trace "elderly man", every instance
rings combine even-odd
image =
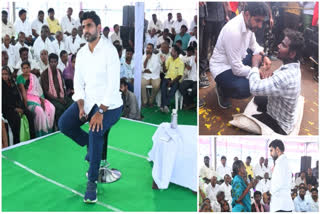
[[[256,190],[258,190],[263,193],[270,191],[270,185],[271,183],[269,179],[269,175],[267,172],[264,174],[264,178],[259,181],[256,187]]]
[[[217,197],[216,197],[219,190],[219,186],[220,187],[217,183],[217,178],[216,176],[212,176],[209,184],[206,189],[206,194],[207,198],[209,198],[211,202],[212,205],[212,202],[217,201]]]
[[[264,157],[260,157],[259,164],[258,162],[254,168],[254,177],[260,179],[264,177],[263,162],[264,164]]]
[[[76,23],[76,21],[71,17],[73,12],[73,10],[70,6],[67,10],[67,15],[62,18],[61,21],[61,25],[63,33],[67,35],[68,36],[70,36],[73,29],[73,28],[77,28]]]
[[[74,27],[72,30],[72,32],[70,36],[68,36],[65,43],[66,47],[66,51],[70,54],[76,54],[79,48],[80,48],[81,40],[81,39],[78,34],[77,28]]]
[[[66,50],[66,45],[63,39],[63,35],[61,31],[57,31],[55,35],[55,39],[56,38],[52,43],[54,49],[54,53],[58,55],[60,54],[62,50]]]
[[[15,50],[14,46],[10,44],[11,40],[9,35],[7,35],[9,34],[5,35],[3,39],[2,50],[5,50],[7,53],[9,57],[9,65],[14,65],[15,61]]]
[[[120,43],[121,46],[122,44],[122,40],[120,34],[121,34],[119,25],[117,24],[116,24],[112,27],[114,28],[114,32],[111,36],[111,39],[112,43],[113,43],[118,40]]]
[[[40,77],[40,70],[38,62],[36,62],[28,57],[29,53],[29,49],[26,47],[21,47],[19,51],[19,59],[14,67],[15,73],[14,71],[14,76],[15,74],[19,75],[22,74],[21,65],[22,62],[29,61],[31,68],[31,73],[35,74],[38,77]]]
[[[182,16],[181,13],[177,13],[177,20],[175,21],[174,22],[172,26],[171,31],[173,35],[176,35],[180,33],[181,27],[183,25],[187,26],[188,25],[186,21],[183,18],[182,20]]]
[[[48,51],[44,49],[40,52],[40,59],[39,63],[40,73],[41,75],[47,68],[48,70],[49,65],[48,56]]]
[[[54,48],[52,43],[48,37],[50,33],[49,28],[47,25],[43,25],[41,29],[41,36],[40,36],[35,40],[33,48],[34,52],[34,56],[37,61],[40,62],[40,52],[44,49],[48,51],[48,55],[49,54],[54,52]]]

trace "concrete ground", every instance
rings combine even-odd
[[[205,106],[199,109],[199,135],[250,135],[253,133],[249,133],[231,125],[228,122],[232,120],[232,115],[243,112],[246,106],[252,97],[242,100],[232,99],[232,108],[225,110],[219,107],[215,90],[215,83],[209,71],[207,74],[211,85],[207,88],[199,90],[199,97],[205,100]],[[301,125],[299,135],[318,135],[318,83],[313,78],[314,70],[310,67],[313,65],[309,61],[303,65],[301,64],[302,79],[301,86],[302,89],[301,94],[305,98],[303,119]],[[282,62],[278,60],[272,62],[272,69],[276,69],[280,67]]]

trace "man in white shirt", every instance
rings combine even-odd
[[[79,11],[78,17],[80,18],[76,20],[75,24],[77,28],[80,26],[81,26],[80,20],[83,15],[84,11],[80,10],[82,11]]]
[[[48,24],[46,20],[44,18],[44,13],[41,9],[38,13],[38,17],[32,22],[31,27],[32,31],[32,35],[36,38],[40,35],[41,31],[43,25],[47,25],[48,27]]]
[[[170,32],[172,29],[172,28],[174,21],[172,18],[172,13],[168,13],[168,19],[164,21],[163,27],[164,29],[168,29]]]
[[[84,12],[81,22],[83,27],[83,33],[88,43],[78,51],[75,67],[74,84],[74,91],[73,100],[76,100],[63,114],[60,118],[58,124],[60,131],[80,145],[88,147],[88,156],[85,158],[91,163],[88,172],[88,178],[87,189],[84,198],[84,203],[95,203],[97,200],[97,182],[99,174],[99,170],[104,142],[104,134],[109,131],[112,126],[119,120],[122,110],[122,101],[121,94],[119,90],[120,86],[120,63],[117,51],[113,45],[105,39],[101,39],[100,35],[101,29],[101,21],[94,11]],[[83,131],[80,127],[89,120],[89,133]]]
[[[216,177],[217,175],[214,171],[211,165],[210,164],[210,158],[207,156],[205,156],[204,159],[204,163],[200,169],[199,173],[199,177],[203,179],[205,183],[210,182],[210,177],[211,179],[213,175],[214,176]]]
[[[67,51],[63,50],[62,50],[59,55],[60,58],[58,64],[57,68],[63,73],[64,69],[67,67],[68,63],[68,55]]]
[[[49,65],[48,55],[48,51],[44,49],[40,52],[40,59],[39,63],[40,75],[47,69],[48,69]]]
[[[219,191],[223,191],[225,195],[225,200],[227,200],[229,204],[230,207],[232,202],[232,197],[231,192],[232,188],[230,184],[231,183],[231,179],[230,175],[226,174],[224,177],[224,181],[219,187]]]
[[[122,42],[120,34],[121,32],[120,33],[120,28],[118,24],[115,24],[113,28],[114,28],[114,32],[111,36],[111,39],[112,43],[117,40],[121,43],[119,44],[122,45]]]
[[[301,172],[299,177],[297,177],[295,181],[295,185],[298,186],[302,183],[304,183],[306,186],[306,174],[303,170],[303,172]]]
[[[63,35],[61,31],[57,31],[55,37],[56,38],[53,42],[52,40],[52,44],[54,51],[54,53],[58,55],[59,56],[62,50],[67,50],[65,42],[63,40]]]
[[[305,194],[306,194],[306,190],[305,187],[300,187],[299,189],[299,193],[295,199],[294,198],[294,202],[295,212],[310,212],[311,210],[310,201],[306,199]]]
[[[194,27],[197,27],[197,15],[195,15],[193,20],[192,21],[190,25],[189,31],[190,35],[194,36],[192,35],[194,35],[193,29],[194,31]]]
[[[22,74],[21,65],[21,63],[25,61],[29,61],[31,68],[31,73],[35,74],[38,77],[40,77],[40,69],[38,63],[32,59],[28,58],[29,53],[29,49],[26,47],[21,47],[19,51],[19,59],[15,65],[14,68],[15,72],[18,75]]]
[[[12,23],[8,21],[8,12],[4,10],[2,10],[2,38],[6,35],[8,34],[10,37],[10,39],[15,39],[13,38],[17,35],[15,35],[15,31],[14,27]]]
[[[313,188],[312,190],[311,188],[311,198],[309,198],[310,210],[312,212],[319,212],[319,207],[318,196],[318,192],[317,188]]]
[[[13,46],[10,44],[11,40],[9,35],[7,35],[9,34],[5,35],[3,39],[2,50],[5,50],[7,52],[9,59],[8,64],[12,66],[14,65],[15,59],[15,51],[14,46]]]
[[[210,60],[210,71],[216,83],[216,92],[218,99],[218,103],[221,108],[226,109],[231,107],[231,103],[228,98],[243,99],[251,96],[249,86],[249,80],[246,78],[251,69],[251,54],[255,55],[264,54],[263,47],[260,47],[256,41],[254,32],[259,28],[261,28],[265,17],[267,14],[267,7],[265,3],[261,2],[248,2],[248,3],[244,11],[236,17],[230,20],[222,29],[218,37],[217,42]],[[264,57],[264,63],[267,68],[270,68],[272,62],[266,57]],[[262,62],[262,58],[260,55],[260,62]]]
[[[70,6],[67,10],[67,15],[62,18],[61,21],[62,32],[68,36],[70,36],[73,29],[73,28],[77,28],[76,23],[76,21],[71,17],[73,12],[73,10]]]
[[[14,24],[15,31],[18,33],[20,32],[24,32],[26,37],[26,42],[28,45],[32,45],[32,33],[31,26],[28,20],[27,19],[27,14],[26,10],[22,9],[19,12],[19,18],[17,18]]]
[[[149,34],[153,28],[154,29],[156,30],[156,34],[160,34],[163,29],[163,26],[161,21],[157,19],[157,18],[156,14],[152,14],[152,19],[149,23],[148,30]]]
[[[103,29],[103,34],[106,39],[109,39],[110,28],[107,26]]]
[[[191,35],[193,35],[190,39],[188,43],[188,47],[192,44],[190,43],[196,42],[198,45],[197,32],[197,27],[196,25],[193,29],[193,34]]]
[[[148,44],[146,50],[145,54],[144,54],[142,59],[143,65],[142,72],[141,87],[142,105],[146,107],[148,103],[151,106],[153,106],[154,99],[158,92],[160,87],[160,66],[159,57],[155,54],[153,52],[153,48],[154,48],[153,44]],[[152,93],[148,100],[146,88],[147,85],[152,85]]]
[[[14,48],[15,54],[14,65],[17,64],[17,63],[20,59],[20,48],[25,47],[29,50],[28,55],[28,59],[29,61],[33,60],[32,54],[30,52],[30,47],[26,44],[25,43],[25,33],[21,32],[18,35],[18,41],[15,45]]]
[[[177,20],[175,21],[174,22],[172,26],[171,31],[173,35],[176,35],[180,33],[181,27],[183,25],[188,26],[187,22],[183,19],[182,20],[182,16],[181,13],[177,13]]]
[[[254,168],[254,177],[260,179],[262,179],[264,177],[264,173],[265,173],[263,169],[264,157],[261,157],[259,161]],[[258,178],[259,177],[261,178]]]
[[[145,46],[145,49],[148,44],[152,44],[155,48],[157,43],[158,38],[156,34],[156,30],[154,27],[147,35],[145,41],[145,43],[144,48]]]
[[[231,168],[226,165],[226,162],[227,160],[225,156],[222,156],[221,159],[221,165],[217,168],[217,172],[219,177],[219,181],[220,179],[224,179],[224,177],[226,174],[231,175],[232,173],[232,172]]]
[[[40,61],[40,52],[44,49],[48,51],[48,55],[49,54],[54,52],[54,48],[52,44],[52,43],[48,37],[50,35],[50,31],[48,26],[47,25],[43,25],[41,29],[41,36],[38,37],[35,41],[33,47],[34,53],[34,57],[39,63]]]
[[[264,193],[270,191],[270,188],[271,182],[270,182],[268,173],[267,172],[264,174],[264,178],[259,181],[256,187],[256,190],[261,191],[259,192]]]
[[[78,32],[76,28],[73,28],[72,30],[72,34],[69,36],[67,38],[65,43],[67,52],[70,54],[76,54],[78,50],[80,47],[81,42],[81,38],[79,37],[77,32]]]
[[[273,159],[275,161],[275,165],[273,171],[271,182],[271,187],[270,191],[271,195],[270,212],[289,211],[294,211],[294,205],[291,196],[291,170],[289,169],[289,165],[288,160],[284,153],[285,149],[283,142],[280,140],[273,140],[269,145],[270,151],[270,155]]]
[[[216,176],[212,176],[212,177],[209,184],[206,189],[206,194],[207,198],[209,198],[212,205],[212,202],[217,201],[217,197],[216,197],[219,190],[219,185],[217,184],[217,180]]]
[[[166,27],[166,29],[164,29],[162,36],[158,37],[156,44],[156,47],[159,49],[162,43],[166,41],[166,39],[169,39],[170,42],[169,45],[172,46],[172,41],[170,37],[169,36],[169,31]]]
[[[272,177],[272,172],[271,168],[268,164],[268,158],[265,158],[263,168],[265,174],[267,172],[270,178]]]

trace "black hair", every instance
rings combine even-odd
[[[168,43],[169,46],[171,41],[169,38],[167,38],[163,40]]]
[[[71,62],[76,58],[76,54],[72,54],[71,58]]]
[[[169,33],[169,29],[166,28],[162,31],[165,33]]]
[[[121,78],[120,81],[120,85],[128,86],[128,84],[126,78],[124,77],[125,78]]]
[[[304,189],[306,192],[306,188],[303,186],[299,186],[299,192],[300,190],[300,189]]]
[[[9,66],[4,66],[3,65],[2,70],[6,70],[8,73],[10,77],[12,74],[10,69]]]
[[[173,16],[172,15],[171,11],[170,13],[167,14],[169,15]]]
[[[96,26],[99,26],[97,25],[101,24],[101,22],[100,17],[94,12],[96,11],[87,11],[89,12],[84,12],[83,15],[80,20],[81,24],[82,24],[83,21],[87,19],[92,19]]]
[[[178,56],[181,54],[181,50],[177,45],[173,45],[172,48],[176,51]],[[179,40],[178,39],[178,41],[179,41]],[[181,41],[181,40],[180,39],[180,41]]]
[[[236,175],[238,175],[239,172],[241,167],[242,166],[244,165],[242,161],[240,160],[238,160],[234,162],[232,166],[232,175],[233,179]]]
[[[6,10],[2,10],[2,15],[8,15],[8,12]]]
[[[63,50],[62,50],[59,55],[60,55],[60,57],[61,59],[64,54],[68,54],[67,51]]]
[[[182,40],[178,40],[177,39],[176,44],[178,43],[182,45]]]
[[[152,14],[152,18],[154,16],[156,16],[156,14]]]
[[[222,155],[221,160],[225,159],[226,161],[226,157],[224,155],[223,157]],[[188,47],[187,52],[189,48],[193,48],[192,47]],[[194,49],[193,50],[194,52]]]
[[[110,29],[107,25],[103,30],[104,31],[108,30],[109,32],[110,30]]]
[[[299,60],[301,56],[302,52],[301,50],[303,50],[305,45],[305,42],[303,34],[301,32],[289,29],[285,29],[284,31],[284,35],[290,40],[289,51],[295,51],[296,53],[296,55],[294,60]]]
[[[262,193],[259,191],[255,191],[254,194],[254,198],[257,194],[258,195],[262,196]]]
[[[25,9],[21,9],[19,12],[19,16],[20,16],[27,12]]]
[[[40,10],[38,12],[38,16],[42,14],[44,15],[44,11]]]
[[[126,50],[126,52],[130,52],[134,53],[134,49],[130,47],[129,46]]]
[[[277,140],[273,140],[269,145],[269,148],[272,147],[275,149],[278,147],[282,153],[283,152],[285,151],[284,145],[282,141],[278,139],[275,139]]]
[[[53,12],[54,13],[55,12],[53,8],[49,8],[48,10],[48,14]]]
[[[116,47],[118,54],[122,49],[123,47],[120,45],[115,45],[115,49]]]
[[[249,155],[246,159],[252,160],[252,159]]]
[[[50,53],[52,54],[49,54],[49,63],[51,59],[56,59],[58,62],[59,58],[58,55],[54,53]]]
[[[148,43],[147,45],[151,45],[152,47],[152,49],[154,49],[154,45],[152,43]]]
[[[182,25],[181,28],[183,28],[187,29],[187,26],[186,25]]]
[[[187,52],[192,52],[190,53],[194,54],[194,50],[195,51],[193,47],[191,46],[190,45],[187,49]],[[224,157],[223,155],[221,158],[222,161],[222,159],[226,159],[225,155]]]
[[[21,56],[22,52],[27,51],[29,54],[29,49],[26,47],[22,47],[19,49],[19,53]]]
[[[317,188],[313,188],[312,187],[311,192],[316,191],[318,194],[318,189]]]
[[[192,48],[197,49],[197,42],[196,41],[192,41],[189,46],[194,47]]]
[[[205,156],[204,159],[210,159],[209,156]]]
[[[21,67],[22,69],[24,65],[28,65],[31,69],[30,62],[29,61],[25,61],[21,63]]]
[[[116,24],[112,27],[115,28],[120,25]]]
[[[250,16],[267,16],[268,12],[268,6],[263,2],[247,2],[245,7],[244,12],[248,11],[250,14]]]

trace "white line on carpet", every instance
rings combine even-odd
[[[134,156],[142,158],[148,160],[148,157],[141,155],[140,155],[136,153],[130,152],[116,147],[110,146],[107,147],[109,148],[117,151],[121,151],[120,152],[128,154]]]
[[[16,165],[24,169],[32,174],[33,174],[55,185],[72,192],[73,193],[83,198],[84,196],[84,195],[77,191],[69,187],[55,181],[42,175],[37,172],[18,162],[10,159],[3,155],[2,156],[2,157],[12,162]],[[122,211],[110,205],[103,203],[99,201],[97,201],[96,204],[98,204],[104,207],[112,210],[118,212],[122,212]]]

